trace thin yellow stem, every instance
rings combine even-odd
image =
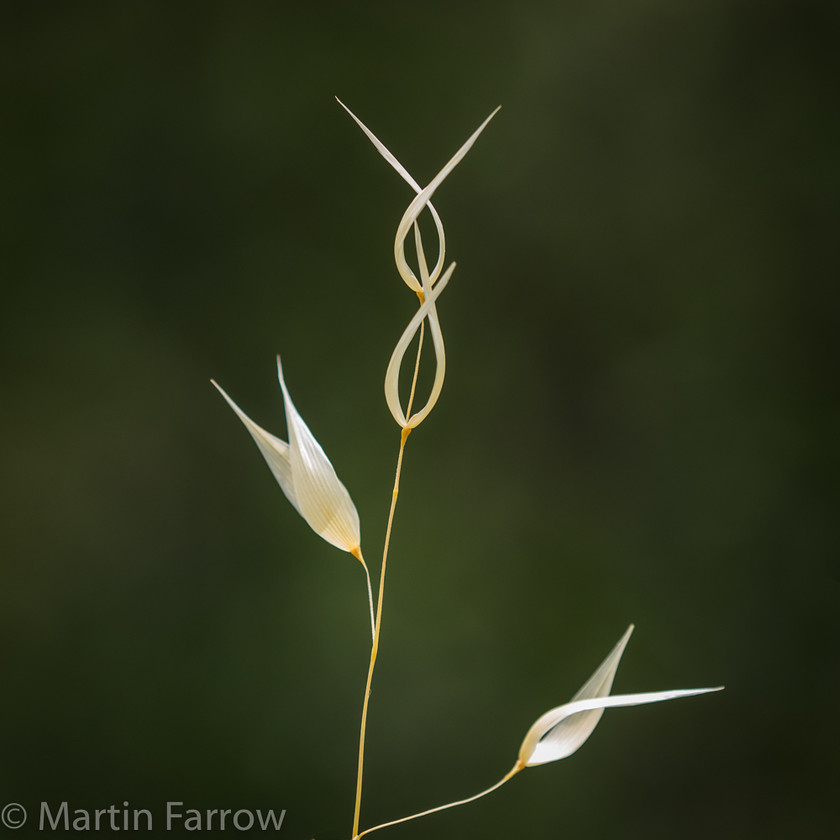
[[[381,626],[385,576],[387,557],[395,509],[398,496],[400,476],[405,445],[410,429],[404,429],[401,438],[389,516],[387,525],[381,570],[374,632],[363,704],[359,745],[356,794],[354,813],[353,835],[357,835],[360,813],[363,776],[366,727],[369,702],[373,674],[378,651]]]
[[[410,417],[418,379],[420,361],[423,343],[425,328],[425,320],[421,323],[414,371],[405,416]],[[421,290],[418,294],[421,305],[424,301],[424,296]]]
[[[516,774],[523,769],[525,765],[518,761],[513,768],[500,780],[490,787],[475,795],[461,800],[456,801],[405,817],[369,828],[354,836],[353,840],[357,840],[374,831],[387,827],[402,823],[437,812],[472,802],[496,790]]]
[[[375,619],[373,597],[370,574],[368,567],[362,555],[360,546],[351,551],[351,554],[359,560],[365,572],[369,603],[372,639],[375,634]]]
[[[358,834],[362,792],[366,727],[373,674],[378,651],[381,628],[386,568],[391,534],[399,488],[405,444],[411,431],[410,426],[402,429],[391,502],[385,536],[372,644],[361,719],[357,773],[357,780],[352,833],[354,837]],[[424,325],[421,325],[416,359],[408,405],[407,417],[409,416],[417,382],[424,335]]]

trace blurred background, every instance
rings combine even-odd
[[[0,600],[0,803],[68,802],[70,808],[147,807],[158,817],[172,799],[194,808],[286,808],[285,836],[326,840],[350,836],[359,717],[369,643],[363,576],[357,562],[316,538],[283,497],[246,432],[208,382],[214,376],[257,422],[286,437],[274,357],[281,352],[294,401],[350,490],[361,515],[365,555],[377,574],[399,436],[381,395],[386,362],[417,302],[393,270],[392,237],[412,194],[332,98],[338,94],[424,185],[495,106],[504,107],[435,198],[458,269],[438,305],[447,345],[448,375],[439,406],[409,441],[393,539],[381,649],[371,706],[363,824],[368,826],[483,790],[511,767],[524,733],[540,713],[571,698],[632,621],[638,626],[614,683],[617,693],[726,684],[723,694],[607,713],[589,742],[570,759],[530,770],[484,801],[388,831],[389,838],[836,837],[838,662],[836,240],[840,164],[835,62],[840,13],[831,2],[631,1],[421,4],[75,4],[7,10],[2,38],[3,144]]]

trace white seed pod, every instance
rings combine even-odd
[[[598,723],[605,708],[646,704],[722,690],[722,687],[663,691],[611,696],[609,694],[624,649],[634,628],[632,624],[602,664],[568,703],[550,710],[541,716],[531,727],[523,740],[519,753],[519,763],[523,766],[533,766],[561,759],[570,756],[587,740]]]
[[[360,549],[360,523],[358,513],[349,494],[323,450],[296,409],[286,386],[280,361],[278,356],[278,376],[282,390],[289,437],[288,443],[271,434],[250,419],[214,380],[213,383],[243,423],[256,443],[283,492],[298,512],[316,533],[329,543],[358,557]]]

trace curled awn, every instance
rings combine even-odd
[[[445,253],[445,234],[441,219],[431,200],[433,194],[467,153],[499,109],[495,109],[462,145],[424,189],[387,148],[343,102],[337,100],[359,126],[382,156],[414,190],[416,195],[405,211],[398,225],[394,243],[394,257],[398,273],[407,286],[416,293],[421,305],[399,340],[390,360],[385,376],[385,392],[386,402],[396,422],[405,430],[416,428],[432,410],[442,390],[446,367],[445,346],[435,303],[456,267],[453,262],[442,275]],[[436,366],[432,388],[425,405],[407,417],[399,396],[399,379],[404,354],[422,326],[424,321],[428,321],[435,354]],[[438,258],[431,272],[427,268],[418,219],[427,206],[433,219],[438,238]],[[419,272],[414,272],[408,264],[405,253],[405,240],[413,229]]]

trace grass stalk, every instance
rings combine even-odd
[[[368,711],[373,675],[378,652],[381,630],[386,568],[391,534],[399,489],[405,445],[411,430],[410,426],[401,430],[400,443],[388,520],[386,529],[381,568],[375,620],[369,665],[363,702],[358,755],[357,778],[352,835],[355,838],[358,834],[362,794],[366,731]],[[424,325],[421,325],[417,353],[406,415],[410,417],[411,407],[415,393],[424,338]]]

